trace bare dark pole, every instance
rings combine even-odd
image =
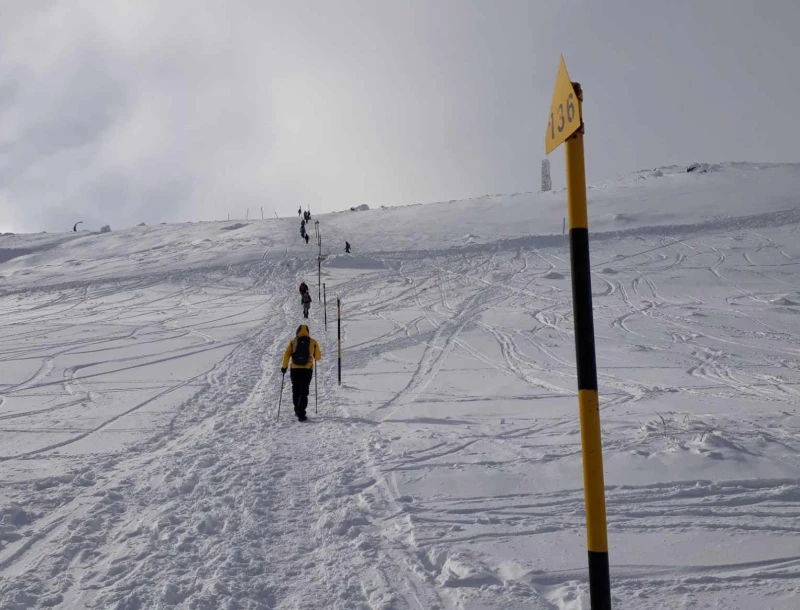
[[[321,263],[322,259],[321,250],[321,232],[320,234],[317,228],[318,252],[318,292],[319,290],[319,285],[321,282]],[[320,221],[316,221],[315,227],[317,227]],[[318,293],[318,299],[322,298]]]
[[[285,372],[282,376],[281,386],[280,393],[278,409],[276,421],[279,420],[280,416],[280,412],[282,399],[282,394],[284,386],[285,378]]]

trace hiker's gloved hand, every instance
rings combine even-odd
[[[281,369],[281,373],[285,375],[285,374],[287,370],[288,369],[284,367],[282,368]]]

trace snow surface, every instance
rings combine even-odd
[[[317,301],[316,246],[300,241],[296,219],[144,226],[104,233],[0,235],[0,359],[0,608],[444,609],[493,610],[514,608],[589,609],[568,247],[562,231],[564,192],[503,196],[315,217],[322,233],[329,331]],[[594,304],[614,606],[627,609],[800,608],[800,347],[800,165],[702,164],[702,172],[679,167],[654,168],[589,188]],[[318,375],[319,410],[306,425],[294,421],[287,388],[278,422],[279,355],[301,318],[297,284],[306,280],[314,298],[310,326],[325,356]],[[336,296],[343,302],[343,384],[336,384]]]

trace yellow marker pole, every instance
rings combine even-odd
[[[593,323],[589,244],[583,133],[583,123],[580,128],[565,140],[568,215],[576,354],[585,500],[591,606],[592,610],[610,610],[611,604],[605,497],[594,334]],[[579,110],[582,102],[582,91],[579,83],[572,83]]]

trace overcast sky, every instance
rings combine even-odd
[[[590,182],[657,165],[722,160],[800,162],[800,0],[673,0],[669,2],[626,0],[216,0],[0,0],[0,230],[60,231],[83,219],[85,228],[220,219],[261,215],[293,215],[299,205],[323,213],[365,203],[374,207],[538,190],[548,111],[559,55],[564,55],[572,79],[584,85],[587,171]],[[563,150],[551,154],[555,186],[563,186]]]

